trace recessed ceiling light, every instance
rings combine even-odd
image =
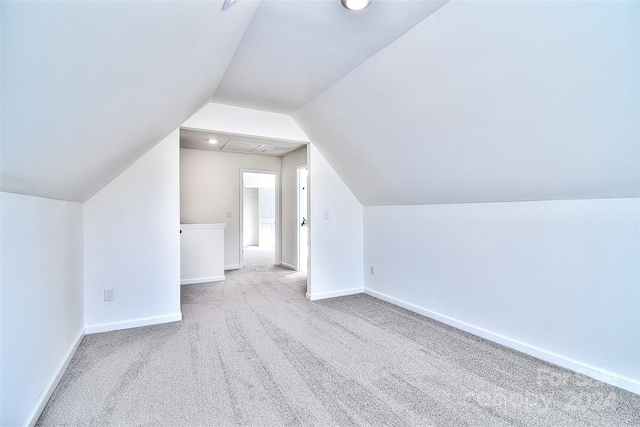
[[[210,138],[206,140],[211,144],[217,144],[218,142],[218,140],[213,138]]]
[[[370,5],[372,0],[341,0],[344,7],[350,10],[356,11],[364,9]]]

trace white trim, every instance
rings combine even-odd
[[[83,328],[79,333],[56,372],[51,378],[47,385],[46,385],[24,425],[26,427],[33,427],[37,422],[45,407],[72,359],[78,348],[85,334],[85,330]]]
[[[223,229],[226,227],[226,223],[213,223],[209,224],[180,224],[180,228],[183,230],[196,229]]]
[[[184,285],[196,284],[203,283],[224,281],[226,276],[222,276],[214,276],[198,278],[188,279],[181,279],[180,284]]]
[[[292,265],[282,261],[280,265],[284,267],[292,270],[297,271],[296,267]]]
[[[385,301],[459,329],[524,353],[537,358],[588,376],[595,379],[626,390],[636,394],[640,394],[640,381],[609,371],[579,361],[526,343],[453,318],[446,315],[429,310],[390,296],[364,287],[364,293],[371,296]]]
[[[306,298],[311,300],[311,298],[313,287],[313,279],[312,275],[313,261],[312,238],[312,227],[311,223],[312,219],[311,211],[312,193],[312,183],[311,176],[312,172],[311,153],[312,143],[307,144],[307,161],[306,163],[308,171],[307,180],[307,209],[308,221],[307,242],[308,246],[307,259],[307,289]]]
[[[343,296],[363,293],[363,287],[358,287],[356,288],[344,289],[335,291],[318,293],[307,293],[306,296],[309,300],[313,301],[318,300]]]
[[[85,327],[85,334],[91,334],[116,330],[128,329],[129,328],[153,325],[157,324],[168,323],[182,320],[182,312],[178,312],[173,314],[158,316],[154,316],[129,320],[125,321],[104,323],[101,324],[89,325]]]
[[[233,264],[235,265],[225,265],[224,268],[225,271],[230,270],[236,270],[241,268],[242,267],[238,264]]]
[[[309,181],[308,176],[308,171],[309,171],[307,162],[296,166],[296,216],[297,220],[296,227],[296,262],[297,264],[296,271],[300,271],[302,266],[301,262],[300,251],[300,235],[301,225],[302,221],[300,213],[300,173],[301,169],[307,169],[307,182],[305,186],[307,190],[307,211],[309,213],[308,201],[309,197],[308,184]],[[309,232],[307,232],[307,246],[309,243]],[[307,220],[307,231],[309,226]],[[307,255],[309,250],[307,247]],[[306,270],[308,270],[308,264],[307,266]],[[307,212],[307,218],[309,216]]]
[[[205,131],[232,137],[250,138],[265,141],[265,143],[282,141],[283,142],[288,142],[306,145],[310,142],[308,139],[299,139],[283,138],[279,136],[264,136],[260,134],[253,134],[232,132],[224,130],[223,132],[216,129],[200,127],[180,126],[180,129],[196,131],[200,132]],[[249,110],[242,107],[232,107],[235,108]],[[274,114],[283,115],[280,113],[269,113],[270,114]],[[217,104],[226,107],[228,105]],[[186,120],[189,121],[193,116]],[[257,109],[252,111],[258,111]],[[203,109],[207,107],[206,105]],[[200,112],[199,110],[196,114]]]

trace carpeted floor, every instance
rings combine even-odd
[[[269,264],[265,254],[252,248],[245,256],[245,269],[227,272],[226,282],[182,286],[182,322],[111,332],[86,336],[37,424],[42,425],[193,425],[307,426],[312,425],[475,426],[526,425],[640,425],[640,396],[594,381],[362,294],[310,303],[304,296],[306,283],[303,275]]]

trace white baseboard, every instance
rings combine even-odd
[[[363,293],[363,287],[359,287],[357,288],[353,288],[340,290],[336,291],[317,293],[307,293],[306,298],[312,301],[343,296],[351,295],[356,294]]]
[[[232,265],[225,265],[224,268],[225,272],[227,270],[236,270],[241,268],[239,264],[236,264]]]
[[[181,312],[178,312],[168,315],[147,317],[117,322],[114,322],[85,326],[85,334],[91,334],[137,327],[173,322],[182,320],[182,316]]]
[[[180,284],[183,285],[196,284],[200,283],[215,282],[223,281],[225,280],[225,276],[223,275],[221,276],[215,276],[198,278],[188,279],[181,279]]]
[[[25,427],[33,427],[37,422],[45,407],[72,359],[78,348],[85,334],[85,330],[83,328],[76,338],[57,370],[43,390],[28,418],[25,423]]]
[[[564,356],[502,335],[418,306],[373,290],[365,288],[364,293],[377,298],[438,321],[445,324],[497,343],[559,366],[626,390],[636,394],[640,394],[640,381],[575,360]]]
[[[297,271],[297,268],[294,266],[285,262],[282,262],[279,264],[286,268],[296,271]]]

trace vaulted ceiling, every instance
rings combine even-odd
[[[448,203],[640,197],[640,2],[451,1],[293,114],[294,119],[364,205]]]
[[[2,58],[2,104],[1,189],[5,191],[83,202],[121,172],[194,113],[212,97],[258,5],[251,1],[242,1],[222,13],[222,1],[200,2],[110,2],[55,1],[51,2],[1,2]]]
[[[411,1],[377,1],[366,10],[355,12],[346,11],[339,0],[293,1],[280,1],[266,0],[261,3],[238,48],[213,98],[215,102],[268,111],[291,114],[307,103],[365,61],[444,5],[449,0]]]
[[[2,2],[0,15],[2,36],[0,190],[83,202],[209,101],[291,115],[364,205],[407,204],[640,196],[640,2],[556,2],[375,0],[367,10],[355,13],[343,9],[339,0],[238,0],[224,12],[221,0],[206,2]]]
[[[82,202],[120,173],[157,142],[213,98],[224,103],[274,111],[294,111],[441,6],[445,2],[377,1],[376,8],[357,13],[347,11],[336,1],[271,1],[239,0],[222,12],[222,0],[215,1],[133,2],[2,2],[2,109],[1,190],[6,191]]]

